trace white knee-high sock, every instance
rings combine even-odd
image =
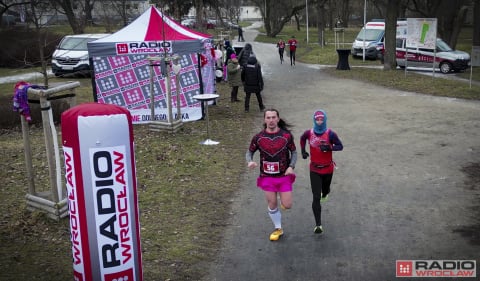
[[[268,210],[268,212],[271,219],[273,223],[275,228],[280,228],[282,227],[281,222],[281,213],[279,209],[277,208],[276,208],[273,210],[272,211],[269,207]]]

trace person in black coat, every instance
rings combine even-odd
[[[225,50],[226,52],[225,61],[225,65],[228,65],[228,63],[230,59],[232,54],[235,54],[235,51],[230,42],[231,41],[225,40],[224,45]]]
[[[238,29],[238,42],[244,42],[245,40],[243,36],[243,30],[241,26],[239,26]]]
[[[246,43],[244,47],[240,52],[238,56],[239,63],[241,67],[244,67],[246,65],[249,58],[249,57],[254,56],[255,56],[252,45],[250,43]]]
[[[250,56],[247,61],[247,64],[242,68],[241,77],[246,95],[245,102],[245,112],[249,112],[250,97],[252,93],[255,93],[258,103],[260,109],[262,112],[265,108],[262,98],[261,93],[264,86],[262,74],[261,67],[257,60],[255,56]]]

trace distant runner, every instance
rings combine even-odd
[[[284,57],[285,43],[282,39],[280,39],[277,44],[278,51],[279,53],[281,65],[282,64],[284,60],[283,56]]]
[[[292,35],[291,39],[288,40],[288,42],[290,53],[290,58],[291,66],[294,66],[295,64],[295,55],[298,43],[298,41],[296,40],[294,35]]]

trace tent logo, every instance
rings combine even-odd
[[[128,54],[128,44],[124,43],[118,43],[117,45],[116,43],[117,54]]]
[[[412,275],[413,261],[396,261],[396,276],[399,277],[404,277],[408,276],[411,277]]]
[[[133,54],[148,53],[172,53],[172,41],[154,41],[152,42],[139,42],[121,43],[117,43],[116,46],[117,55]]]

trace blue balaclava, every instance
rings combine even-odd
[[[313,115],[313,129],[316,134],[323,134],[327,129],[327,116],[324,110],[317,110]],[[315,119],[320,116],[322,116],[324,117],[324,121],[321,125],[317,125]]]

